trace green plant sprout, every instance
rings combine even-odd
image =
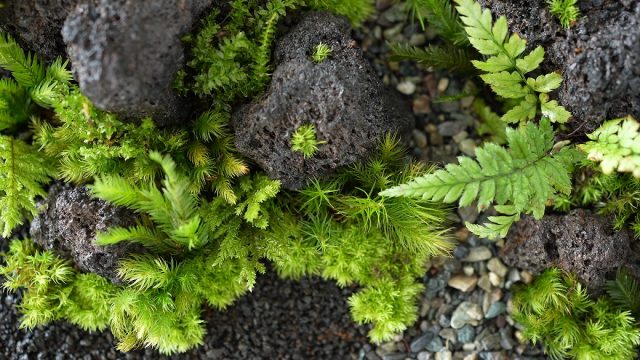
[[[304,158],[310,158],[314,156],[318,149],[318,145],[326,143],[326,141],[317,141],[315,126],[311,124],[305,124],[298,127],[292,136],[291,140],[292,144],[291,151],[302,153]]]
[[[576,5],[578,0],[547,0],[547,4],[552,15],[556,16],[560,21],[561,25],[565,28],[570,28],[577,20],[580,15],[580,10]]]
[[[323,62],[331,55],[332,51],[331,47],[328,44],[321,42],[317,44],[312,55],[312,60],[317,63],[321,63]]]

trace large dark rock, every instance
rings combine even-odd
[[[514,225],[508,236],[504,247],[500,255],[506,264],[526,270],[536,274],[549,267],[558,267],[566,271],[576,274],[592,293],[598,293],[605,283],[606,279],[614,275],[617,269],[628,264],[634,263],[638,258],[632,250],[630,243],[632,239],[627,230],[615,231],[609,219],[591,213],[585,210],[577,209],[565,215],[547,215],[541,220],[536,220],[528,215]]]
[[[550,14],[545,0],[532,0],[524,2],[505,0],[479,0],[483,4],[489,7],[495,15],[506,15],[509,21],[510,29],[528,40],[530,49],[541,44],[546,50],[546,59],[542,66],[545,71],[558,71],[562,73],[564,80],[558,94],[559,100],[576,118],[572,125],[578,135],[594,131],[604,120],[629,115],[640,116],[640,2],[636,0],[619,0],[615,1],[593,0],[584,0],[578,2],[583,14],[572,28],[568,30],[563,29],[555,18]]]
[[[5,6],[0,8],[0,29],[11,34],[25,49],[36,53],[48,61],[60,56],[64,57],[65,49],[60,30],[67,15],[79,0],[8,0],[1,3]]]
[[[286,35],[277,42],[274,58],[276,66],[269,89],[263,97],[244,107],[234,114],[232,123],[235,130],[237,147],[242,153],[256,162],[273,178],[280,179],[286,188],[295,189],[302,187],[308,178],[324,176],[343,166],[352,164],[367,158],[377,147],[382,136],[388,132],[402,133],[412,125],[412,119],[408,112],[390,92],[386,91],[371,66],[364,58],[362,52],[351,38],[349,24],[346,19],[326,13],[310,13]],[[291,151],[291,137],[295,130],[302,124],[314,124],[318,140],[325,141],[313,157],[305,159],[300,153]],[[316,45],[321,42],[331,45],[332,51],[331,57],[319,64],[314,63],[310,57]]]
[[[178,95],[171,87],[177,72],[185,64],[184,49],[180,38],[192,29],[193,24],[214,0],[173,0],[151,1],[127,0],[90,0],[79,3],[67,18],[62,32],[75,76],[82,91],[98,108],[116,113],[126,119],[138,119],[149,115],[160,125],[179,122],[190,115],[188,101]]]
[[[83,187],[78,187],[54,185],[50,190],[41,212],[31,223],[30,233],[33,240],[46,250],[53,250],[61,257],[72,260],[78,269],[87,272],[93,272],[108,278],[115,283],[121,283],[116,274],[119,260],[132,253],[138,253],[143,251],[140,246],[129,244],[120,244],[112,246],[99,246],[94,243],[97,233],[115,226],[127,227],[135,224],[136,216],[126,209],[114,206],[102,200],[91,197],[87,189]]]

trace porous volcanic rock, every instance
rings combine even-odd
[[[53,250],[61,257],[72,260],[76,267],[85,272],[93,272],[108,278],[115,283],[121,283],[116,274],[118,261],[132,253],[138,253],[143,251],[140,246],[125,243],[109,246],[99,246],[94,243],[97,233],[115,226],[127,227],[135,224],[136,215],[127,209],[114,206],[102,200],[93,198],[85,187],[73,187],[69,185],[56,185],[52,186],[45,202],[41,205],[43,209],[38,216],[34,218],[31,224],[30,233],[33,240],[46,250]]]
[[[62,32],[75,77],[82,91],[100,109],[117,113],[125,119],[138,119],[149,115],[160,125],[179,122],[190,115],[188,100],[180,96],[171,88],[175,75],[185,64],[184,48],[179,38],[191,30],[194,23],[205,9],[215,0],[168,0],[144,2],[136,0],[92,0],[79,3],[66,19]]]
[[[504,0],[478,0],[485,6],[491,9],[494,15],[506,15],[510,29],[528,40],[530,50],[539,44],[546,48],[546,58],[541,69],[545,71],[557,71],[563,74],[563,82],[558,94],[559,100],[576,118],[570,125],[575,135],[592,132],[605,120],[629,115],[640,116],[640,1],[634,0],[607,1],[603,0],[586,0],[577,2],[583,13],[574,26],[565,30],[549,12],[547,3],[543,0],[518,1]]]
[[[609,219],[579,208],[563,215],[548,214],[541,220],[536,220],[529,216],[524,216],[510,231],[500,256],[506,264],[526,270],[536,274],[553,265],[577,275],[592,293],[599,293],[608,278],[615,274],[618,268],[637,261],[637,255],[632,251],[630,243],[632,239],[627,230],[615,231]]]
[[[62,39],[61,30],[63,22],[78,0],[8,0],[1,3],[5,6],[0,8],[0,30],[9,32],[25,49],[36,53],[49,62],[59,56],[65,57],[65,47]]]
[[[382,136],[387,132],[403,134],[413,125],[409,112],[391,92],[387,91],[350,36],[350,26],[346,19],[322,12],[308,13],[288,34],[277,41],[274,57],[276,65],[269,88],[263,96],[235,113],[232,122],[235,131],[237,147],[242,153],[256,162],[273,178],[280,179],[286,188],[295,189],[302,187],[309,178],[326,176],[338,168],[366,159],[377,147]],[[291,138],[296,129],[303,124],[315,125],[318,140],[323,142],[313,157],[305,159],[302,154],[291,150]],[[323,62],[317,64],[310,58],[314,49],[321,41],[332,48],[331,56]]]

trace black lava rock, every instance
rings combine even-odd
[[[630,243],[632,239],[627,230],[615,231],[609,219],[591,213],[585,210],[578,209],[564,215],[547,215],[540,221],[528,216],[516,223],[510,231],[500,256],[507,265],[527,270],[536,274],[553,265],[577,275],[592,293],[596,294],[601,291],[607,279],[614,275],[617,269],[637,261],[637,256],[632,250]]]
[[[633,0],[605,1],[601,0],[586,0],[578,2],[583,14],[574,26],[567,30],[563,29],[555,18],[549,12],[546,0],[533,0],[525,2],[516,2],[508,0],[479,0],[483,5],[489,7],[495,15],[505,15],[509,21],[510,30],[526,38],[530,49],[538,45],[545,47],[546,57],[542,67],[544,71],[557,71],[563,74],[563,82],[558,94],[560,103],[572,112],[576,120],[571,124],[576,134],[585,134],[593,131],[605,120],[629,115],[640,116],[640,2]]]
[[[68,14],[79,0],[8,0],[1,3],[5,6],[0,8],[0,29],[9,33],[27,50],[37,53],[46,60],[50,61],[59,56],[65,57],[65,47],[62,39],[61,30],[64,21]]]
[[[188,100],[178,95],[171,87],[177,71],[185,65],[184,48],[179,38],[192,29],[194,23],[205,9],[212,4],[214,0],[168,0],[145,2],[134,0],[92,0],[79,3],[65,21],[62,33],[76,79],[82,91],[98,108],[116,113],[125,119],[137,119],[150,116],[160,125],[179,122],[190,115]]]
[[[135,224],[136,216],[129,210],[114,206],[102,200],[93,198],[85,187],[78,187],[55,185],[49,191],[46,202],[42,205],[44,209],[31,223],[30,233],[33,240],[46,250],[53,250],[61,257],[72,260],[78,269],[87,272],[93,272],[108,278],[115,283],[121,283],[116,274],[118,261],[132,253],[139,253],[144,250],[139,246],[125,243],[106,247],[96,245],[94,241],[98,232],[105,231],[110,227],[119,226],[127,227]]]
[[[389,132],[402,134],[410,128],[413,121],[408,111],[393,94],[385,90],[374,70],[350,37],[350,26],[346,19],[326,13],[317,12],[309,14],[287,34],[277,42],[274,56],[276,65],[269,88],[264,96],[236,112],[233,117],[232,124],[235,130],[237,148],[245,155],[252,159],[266,171],[270,177],[280,179],[286,188],[297,189],[305,185],[307,179],[327,175],[339,168],[366,159],[377,147],[384,134]],[[325,140],[313,157],[305,159],[301,153],[291,151],[291,138],[296,129],[303,124],[314,124],[319,142]],[[311,61],[311,55],[316,45],[322,42],[332,48],[331,56],[321,64]]]

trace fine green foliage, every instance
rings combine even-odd
[[[78,274],[69,263],[60,259],[52,251],[39,251],[30,239],[12,241],[8,252],[4,258],[6,264],[0,267],[0,275],[5,277],[4,288],[13,291],[24,289],[20,309],[22,313],[21,327],[29,329],[57,320],[65,318],[72,323],[86,330],[102,330],[107,326],[110,309],[107,301],[114,289],[113,285],[103,278],[94,274]]]
[[[606,287],[608,296],[610,297],[612,302],[621,309],[630,311],[636,319],[640,314],[640,286],[637,281],[629,272],[626,268],[619,268],[616,274],[616,278],[607,282]]]
[[[304,0],[303,3],[310,8],[314,10],[321,10],[333,12],[333,13],[347,17],[351,21],[352,26],[357,27],[361,26],[371,15],[375,13],[375,0]]]
[[[321,63],[325,61],[331,55],[332,51],[331,47],[328,44],[321,42],[316,45],[316,46],[312,55],[312,60],[317,63]]]
[[[425,66],[435,69],[446,69],[463,73],[470,73],[474,71],[471,61],[476,58],[469,49],[449,44],[437,45],[430,45],[425,48],[421,48],[406,44],[389,44],[392,51],[391,61],[413,60]]]
[[[634,358],[636,354],[635,348],[640,344],[640,330],[635,327],[635,321],[630,312],[618,309],[606,299],[593,300],[588,297],[586,291],[574,276],[563,273],[558,269],[548,269],[535,282],[518,292],[514,299],[515,310],[514,319],[522,325],[524,337],[535,343],[540,342],[544,343],[546,353],[553,359],[613,359],[625,360]]]
[[[308,158],[312,157],[318,149],[318,145],[323,144],[325,141],[318,141],[316,137],[316,132],[315,127],[311,124],[307,124],[305,125],[301,125],[293,134],[291,140],[292,147],[290,148],[295,152],[299,152],[303,154],[304,158]]]
[[[464,28],[457,14],[452,5],[450,0],[406,0],[405,2],[414,20],[419,21],[424,31],[425,23],[439,35],[451,43],[457,45],[464,45],[469,43],[465,33]]]
[[[630,116],[627,117],[608,121],[603,124],[599,129],[588,135],[590,141],[580,145],[580,149],[586,152],[589,160],[600,163],[602,171],[606,174],[610,174],[614,171],[632,173],[636,178],[640,178],[640,123]]]
[[[548,120],[543,119],[539,126],[530,123],[516,130],[511,128],[506,128],[507,149],[489,142],[476,150],[476,159],[464,156],[458,158],[459,165],[449,163],[445,168],[415,179],[408,183],[383,191],[381,195],[391,197],[404,196],[448,203],[458,202],[461,207],[467,206],[477,201],[478,210],[483,210],[494,204],[498,205],[495,210],[507,216],[495,216],[488,218],[491,222],[481,226],[467,223],[466,225],[473,233],[492,239],[506,236],[511,224],[519,219],[521,213],[532,214],[538,220],[544,215],[546,203],[558,194],[569,194],[571,190],[571,172],[579,152],[571,147],[562,147],[554,146],[554,132]]]
[[[438,45],[430,45],[425,48],[421,48],[407,44],[390,44],[392,55],[391,60],[395,61],[408,60],[416,61],[422,65],[436,69],[446,69],[463,73],[471,73],[475,72],[470,60],[477,59],[477,53],[471,48],[462,24],[450,1],[451,0],[408,0],[405,5],[414,19],[419,21],[423,29],[425,29],[425,23],[441,37],[446,42]]]
[[[208,244],[216,234],[212,231],[220,226],[220,218],[209,213],[213,209],[207,204],[199,204],[199,198],[189,191],[189,177],[178,172],[175,162],[168,157],[163,157],[158,153],[154,152],[149,155],[150,159],[160,164],[165,175],[161,190],[154,185],[144,186],[131,185],[124,177],[105,175],[98,177],[90,188],[95,195],[116,205],[127,207],[139,213],[145,214],[154,225],[152,228],[141,225],[129,228],[116,227],[98,235],[97,243],[101,245],[110,245],[125,241],[138,242],[158,253],[175,255],[201,248]],[[279,190],[279,182],[264,179],[260,177],[253,182],[249,181],[242,182],[240,186],[247,195],[247,199],[236,207],[236,215],[242,215],[246,221],[262,228],[267,228],[268,217],[260,208],[262,203],[276,195]]]
[[[524,122],[534,119],[539,112],[552,122],[563,123],[569,120],[571,114],[554,100],[549,100],[548,93],[559,87],[562,81],[562,76],[555,72],[538,76],[534,78],[526,75],[539,67],[544,58],[544,49],[540,45],[525,56],[526,42],[516,34],[509,35],[506,17],[501,16],[494,23],[489,9],[482,9],[479,3],[472,0],[455,0],[458,5],[456,8],[460,15],[471,45],[481,54],[489,57],[484,61],[475,60],[471,62],[475,67],[485,72],[481,77],[492,89],[499,96],[517,101],[516,105],[502,116],[502,120],[508,123]]]
[[[490,107],[481,99],[475,99],[473,105],[474,110],[480,119],[480,123],[477,127],[478,135],[488,136],[488,141],[500,145],[507,143],[506,133],[507,125],[501,120],[499,115],[492,111]]]
[[[578,0],[546,0],[549,7],[551,14],[558,18],[562,26],[567,29],[571,27],[577,20],[580,15],[580,10],[576,5]]]
[[[211,97],[220,102],[230,103],[256,95],[263,89],[269,78],[269,62],[271,55],[271,46],[274,38],[278,20],[290,9],[299,4],[297,0],[269,0],[263,7],[256,1],[235,0],[230,2],[230,16],[224,16],[218,9],[214,9],[209,15],[202,20],[199,30],[193,35],[186,36],[183,40],[192,46],[190,53],[191,58],[187,63],[188,69],[179,72],[176,79],[176,88],[184,92],[191,91],[202,97]]]
[[[37,214],[35,197],[44,197],[46,193],[42,186],[50,181],[50,177],[53,173],[53,169],[48,161],[37,153],[31,146],[22,141],[8,136],[0,135],[0,226],[3,237],[8,237],[16,226],[23,224],[25,217]]]
[[[266,255],[281,276],[297,278],[306,275],[320,275],[327,279],[332,279],[342,286],[357,284],[363,288],[349,299],[354,319],[361,323],[373,323],[370,338],[376,342],[386,341],[415,321],[417,314],[416,300],[423,287],[418,279],[424,275],[424,263],[430,256],[447,254],[453,245],[441,230],[445,212],[432,203],[418,199],[381,197],[380,191],[432,171],[419,164],[402,165],[402,153],[395,139],[387,136],[378,154],[366,163],[345,170],[330,180],[313,182],[293,199],[295,214],[285,212],[272,222],[270,240],[276,244]],[[279,248],[290,250],[275,252]]]

